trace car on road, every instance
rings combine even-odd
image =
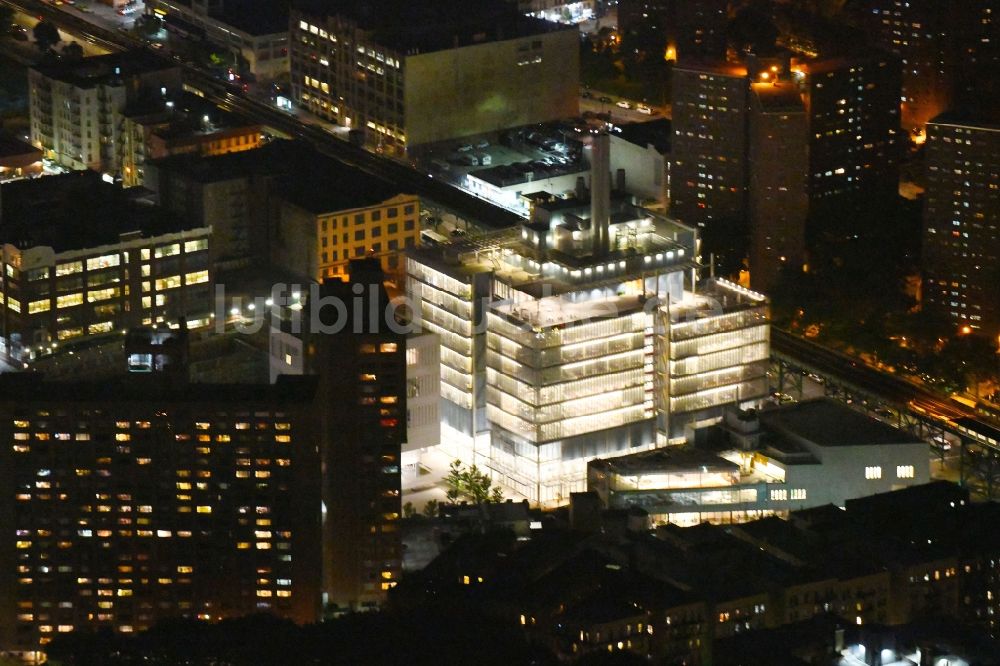
[[[600,103],[606,103],[604,104],[610,103],[614,100],[607,96],[603,96],[599,98]]]
[[[593,98],[593,94],[589,91],[583,91],[580,93],[580,97],[584,99],[589,99]]]
[[[640,113],[646,115],[652,115],[652,109],[645,105],[640,104],[635,107],[635,110]]]
[[[617,106],[624,109],[631,109],[632,107],[631,103],[625,100],[621,100],[616,103],[616,107]]]

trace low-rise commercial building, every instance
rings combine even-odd
[[[87,337],[113,334],[138,325],[176,325],[182,317],[192,329],[210,325],[214,300],[212,291],[213,273],[210,251],[211,227],[180,221],[155,208],[130,201],[119,187],[106,183],[95,172],[81,172],[7,183],[2,186],[2,289],[2,350],[11,356],[27,358],[52,346]]]
[[[233,56],[232,68],[242,74],[250,74],[260,82],[271,81],[287,76],[289,64],[288,45],[289,41],[287,5],[263,0],[187,0],[145,0],[146,13],[154,15],[163,21],[167,30],[184,38],[203,39],[228,50]]]
[[[178,100],[159,102],[150,107],[129,109],[124,115],[122,150],[122,186],[127,187],[144,185],[146,162],[189,153],[200,156],[212,156],[254,149],[261,146],[261,127],[257,124],[244,121],[193,95],[185,94]]]
[[[373,177],[366,177],[363,184],[357,173],[338,162],[327,161],[327,168],[313,177],[296,177],[287,181],[280,191],[280,211],[272,239],[272,261],[279,267],[318,282],[326,278],[346,278],[349,260],[367,257],[377,258],[386,272],[396,276],[402,276],[401,251],[416,246],[420,232],[420,203],[417,195],[400,193],[389,184]]]
[[[267,262],[305,281],[321,281],[326,277],[344,278],[349,259],[377,256],[387,273],[399,275],[403,269],[398,253],[417,244],[420,233],[420,204],[417,196],[403,193],[388,182],[350,168],[304,144],[288,141],[272,141],[259,149],[216,156],[181,155],[147,164],[146,187],[155,192],[162,207],[195,222],[213,225],[215,254],[220,267],[232,268]]]
[[[929,443],[878,421],[830,399],[819,399],[728,418],[725,428],[731,432],[732,448],[717,453],[690,448],[666,448],[622,457],[591,461],[588,466],[588,489],[597,492],[609,508],[641,507],[654,523],[667,522],[685,525],[703,522],[736,523],[773,515],[786,515],[792,510],[833,504],[841,507],[849,500],[929,482]]]
[[[304,3],[291,11],[291,83],[294,100],[320,116],[363,133],[367,142],[378,149],[402,154],[416,146],[575,116],[578,112],[578,30],[525,16],[509,3],[495,0],[433,2],[425,1],[380,0],[363,6],[343,0],[326,3]]]

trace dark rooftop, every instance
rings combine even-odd
[[[712,453],[691,447],[667,447],[611,458],[591,460],[588,465],[618,474],[629,475],[672,470],[681,471],[704,468],[714,471],[739,471],[739,466]]]
[[[268,176],[278,179],[280,195],[291,203],[313,213],[324,213],[378,204],[400,194],[399,190],[389,182],[319,153],[309,145],[301,142],[278,140],[256,149],[208,157],[193,155],[179,155],[152,162],[158,170],[183,173],[197,182],[211,183],[253,176]]]
[[[57,60],[35,65],[31,68],[49,78],[69,83],[82,88],[111,83],[124,77],[150,72],[178,68],[177,63],[155,56],[142,49],[85,58],[77,61]]]
[[[940,114],[929,121],[929,124],[952,125],[958,125],[966,127],[980,128],[994,130],[1000,130],[1000,114],[994,113],[987,111],[974,111],[970,109],[954,109]]]
[[[923,443],[920,439],[902,430],[890,426],[831,399],[822,398],[759,411],[762,428],[782,435],[802,439],[822,447],[907,444]]]
[[[178,218],[157,207],[135,200],[119,186],[103,182],[100,175],[92,171],[80,171],[61,175],[4,183],[0,203],[0,241],[24,249],[39,246],[48,246],[59,252],[91,248],[119,242],[122,234],[139,231],[146,237],[196,228],[191,224]]]
[[[148,404],[154,401],[177,402],[258,404],[264,402],[299,403],[313,398],[316,388],[316,378],[308,376],[280,376],[275,384],[210,384],[170,381],[161,375],[131,375],[97,381],[45,381],[44,375],[37,373],[2,373],[0,377],[0,402],[39,403],[72,403],[103,402]]]
[[[623,124],[620,132],[612,135],[644,148],[651,144],[661,154],[669,153],[671,147],[672,123],[670,119],[663,118],[646,122]]]
[[[773,113],[784,112],[795,112],[804,113],[805,107],[800,92],[795,84],[788,82],[754,83],[751,87],[761,106],[765,111]]]
[[[221,15],[214,17],[227,24],[253,36],[272,35],[279,33],[283,36],[287,36],[289,24],[289,4],[287,0],[226,0]]]
[[[525,16],[518,11],[516,4],[495,0],[371,0],[365,3],[352,0],[300,0],[297,4],[303,11],[319,15],[340,16],[355,22],[362,30],[370,31],[375,42],[395,50],[409,54],[438,51],[484,43],[513,39],[573,28]]]
[[[0,165],[4,165],[6,160],[21,159],[29,159],[35,161],[42,159],[42,150],[23,140],[13,135],[6,132],[0,131]]]

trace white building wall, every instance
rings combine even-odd
[[[407,439],[403,446],[404,464],[408,453],[418,453],[422,449],[439,445],[441,440],[440,403],[440,337],[432,332],[407,337],[406,360],[407,400]]]
[[[625,170],[625,191],[638,197],[643,200],[652,200],[659,204],[666,205],[668,196],[667,158],[650,145],[642,147],[616,136],[612,132],[610,153],[612,178],[614,182],[619,169]]]

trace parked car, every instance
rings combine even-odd
[[[490,154],[486,153],[478,153],[474,155],[478,160],[479,164],[483,166],[490,166],[492,163],[492,158]]]
[[[617,106],[624,109],[631,109],[632,107],[631,103],[625,100],[621,100],[616,103],[616,107]]]
[[[605,104],[610,103],[613,101],[610,97],[606,96],[601,96],[599,99],[600,102]]]
[[[473,150],[473,146],[470,144],[463,144],[458,147],[456,151],[464,153],[466,152],[470,152]]]
[[[652,111],[650,107],[641,104],[636,106],[636,111],[645,115],[651,115]]]
[[[475,143],[475,148],[480,149],[484,149],[489,147],[491,143],[487,140],[483,139]]]
[[[589,91],[582,91],[580,95],[581,98],[587,99],[591,99],[594,95]]]

